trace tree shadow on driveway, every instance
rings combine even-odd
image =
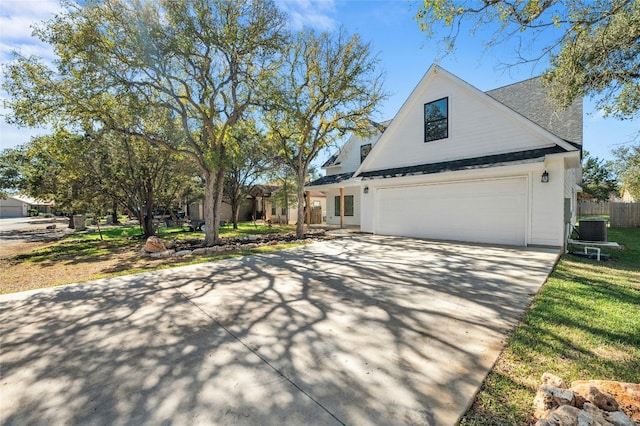
[[[462,413],[495,360],[506,338],[552,268],[558,254],[547,251],[446,243],[388,237],[354,236],[273,253],[172,269],[0,298],[2,384],[0,410],[4,424],[393,424],[453,424]]]

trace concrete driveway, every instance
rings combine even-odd
[[[182,425],[193,424],[330,425],[405,424],[452,425],[463,414],[511,331],[553,267],[558,251],[493,247],[374,236],[356,235],[280,252],[0,297],[1,355],[0,417],[3,424],[145,424]]]

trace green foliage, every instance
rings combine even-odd
[[[228,155],[228,161],[226,168],[224,194],[228,198],[231,205],[233,227],[237,228],[239,220],[239,211],[242,204],[251,188],[275,162],[273,155],[274,147],[270,145],[271,141],[258,129],[255,122],[247,120],[238,124],[230,131],[230,137],[234,139],[233,144],[229,144]]]
[[[311,163],[322,150],[346,132],[365,134],[371,131],[369,117],[385,95],[382,90],[382,75],[377,71],[378,58],[372,55],[370,45],[362,42],[357,35],[349,37],[343,30],[336,33],[324,33],[318,34],[309,29],[296,35],[286,47],[277,83],[273,85],[271,104],[265,119],[270,138],[278,145],[278,156],[295,174],[298,187],[298,199],[303,198],[307,172]],[[302,235],[304,222],[302,204],[299,203],[297,234]]]
[[[636,0],[572,0],[568,1],[510,0],[461,2],[453,0],[424,0],[416,16],[421,29],[430,37],[440,36],[443,29],[442,43],[448,51],[454,48],[457,36],[465,23],[471,25],[473,33],[488,23],[499,23],[499,28],[487,44],[491,47],[508,40],[516,40],[519,47],[518,62],[537,62],[548,55],[551,65],[545,76],[552,95],[562,107],[568,107],[575,99],[588,95],[598,95],[598,104],[606,113],[622,119],[630,119],[638,116],[640,109],[640,3]],[[537,47],[534,54],[525,51],[533,45]]]
[[[618,192],[618,184],[617,179],[612,170],[613,166],[609,163],[605,164],[603,160],[596,157],[591,157],[586,150],[583,157],[582,189],[583,187],[582,199],[595,199],[598,201],[605,201]]]
[[[635,200],[640,200],[640,143],[629,147],[621,147],[615,150],[614,151],[615,159],[614,166],[619,176],[623,188],[629,191]]]
[[[23,170],[24,168],[24,163],[28,162],[24,151],[24,147],[18,147],[14,148],[8,148],[0,152],[0,199],[6,198],[8,194],[22,191],[24,189],[26,182],[26,178]]]
[[[284,18],[272,0],[198,0],[149,2],[141,0],[106,0],[79,5],[69,2],[66,10],[34,32],[41,40],[54,46],[59,59],[52,70],[37,59],[17,56],[14,62],[6,66],[4,87],[11,97],[6,106],[12,110],[14,122],[30,125],[41,122],[112,131],[141,138],[147,142],[191,158],[199,168],[205,181],[205,219],[210,224],[218,221],[228,151],[234,151],[237,141],[227,134],[250,109],[265,98],[260,93],[277,66],[274,56],[285,43]],[[208,227],[207,243],[212,244],[217,238],[217,227]],[[158,128],[158,121],[166,124]]]

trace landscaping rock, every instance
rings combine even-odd
[[[153,258],[167,258],[173,256],[174,253],[176,253],[172,250],[165,250],[163,251],[150,253],[150,255],[149,256]]]
[[[182,257],[187,256],[192,254],[192,251],[190,250],[181,250],[179,251],[174,253],[173,256],[176,257]]]
[[[581,411],[577,408],[569,405],[564,405],[553,410],[547,419],[548,423],[541,423],[545,425],[570,426],[574,426],[578,425],[577,418]]]
[[[567,389],[568,387],[565,381],[559,377],[550,373],[546,372],[542,374],[542,383],[557,387],[563,389]]]
[[[640,424],[640,384],[626,383],[622,382],[598,380],[590,380],[588,381],[575,381],[571,383],[571,387],[577,395],[583,396],[586,400],[591,387],[595,387],[602,393],[608,394],[614,398],[620,409],[626,413],[630,418],[638,424]]]
[[[249,238],[248,236],[249,241],[254,241],[258,240],[258,236],[256,235],[249,235]]]
[[[192,254],[195,255],[205,255],[207,252],[207,248],[203,247],[199,248],[197,248],[192,251]]]
[[[612,424],[616,426],[636,426],[640,423],[634,421],[622,411],[613,412],[605,413],[605,419]]]
[[[56,224],[54,224],[46,226],[46,229],[49,230],[56,229]]]
[[[167,250],[167,247],[164,241],[158,237],[154,236],[150,236],[147,240],[144,247],[146,252],[151,253],[162,252]]]
[[[566,384],[562,379],[546,372],[542,377],[542,382],[534,400],[534,415],[538,420],[536,426],[640,426],[640,389],[640,385],[636,384],[605,381],[579,381],[571,383],[571,388],[567,389]]]
[[[538,418],[544,418],[549,416],[551,411],[563,405],[574,405],[574,395],[573,391],[548,384],[542,384],[539,388],[534,401],[534,415]]]

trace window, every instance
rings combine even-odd
[[[369,144],[362,145],[360,148],[360,154],[361,164],[370,152],[372,148],[372,146],[369,142]]]
[[[448,136],[448,98],[442,98],[442,99],[431,102],[424,105],[424,112],[425,136],[424,141],[427,142],[447,138]]]
[[[274,204],[271,208],[271,215],[274,216],[276,215],[276,208]]]
[[[281,211],[281,215],[286,216],[287,214],[287,209],[286,207],[282,207]]]
[[[345,205],[344,210],[344,216],[354,216],[354,195],[345,195],[344,198]],[[335,216],[340,217],[340,196],[335,196]]]

